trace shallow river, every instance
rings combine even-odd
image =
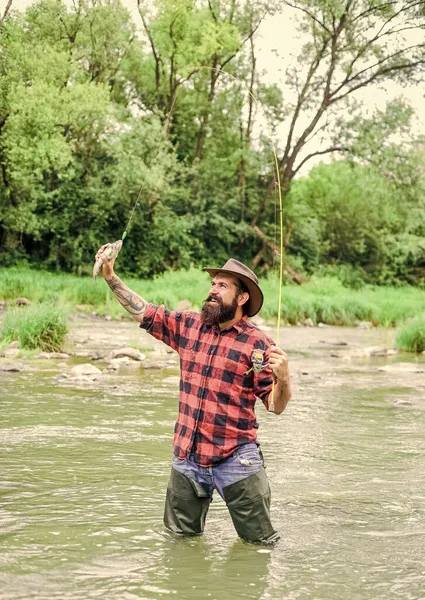
[[[41,372],[1,373],[1,555],[0,599],[89,599],[118,600],[172,598],[184,599],[342,600],[425,600],[425,372],[425,356],[416,360],[417,372],[381,372],[378,367],[401,361],[415,361],[413,357],[370,358],[361,356],[363,346],[393,345],[394,333],[382,330],[366,331],[333,328],[319,329],[282,329],[281,344],[291,356],[295,396],[281,417],[270,415],[258,404],[259,433],[272,490],[272,518],[283,539],[272,550],[237,541],[225,504],[217,496],[211,506],[204,538],[182,540],[171,537],[162,528],[163,503],[170,466],[173,425],[178,401],[177,367],[158,370],[125,370],[106,376],[101,383],[74,386],[57,381],[58,366],[45,367]],[[112,339],[124,326],[130,337],[139,335],[131,323],[109,323],[108,332]]]

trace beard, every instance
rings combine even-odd
[[[224,304],[220,297],[209,296],[204,302],[201,312],[202,323],[208,326],[213,326],[232,320],[235,316],[238,305],[236,295],[231,304]],[[212,305],[206,304],[213,299],[218,303]]]

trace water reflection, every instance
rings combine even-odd
[[[182,539],[174,538],[170,535],[162,548],[162,553],[158,566],[164,586],[169,590],[177,594],[184,594],[184,598],[188,600],[203,598],[210,598],[214,600],[224,600],[230,598],[239,598],[260,599],[267,586],[270,557],[273,550],[266,549],[237,540],[227,546],[220,545],[220,539],[215,544],[212,539],[202,538]],[[183,593],[182,582],[187,582]]]

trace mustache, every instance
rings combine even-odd
[[[222,297],[210,295],[204,300],[204,302],[208,302],[212,300],[218,301],[217,302],[218,304],[223,305],[223,302],[221,298]]]

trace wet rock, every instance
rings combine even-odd
[[[26,298],[22,297],[18,297],[15,301],[16,306],[26,306],[31,305],[31,301],[30,301]]]
[[[369,350],[369,355],[377,357],[382,356],[391,356],[396,354],[397,352],[394,350],[389,349],[384,347],[379,347],[375,348],[365,349],[366,351]]]
[[[314,323],[312,319],[310,318],[306,318],[308,319],[305,319],[303,324],[305,328],[306,327],[314,327]]]
[[[373,323],[371,322],[366,321],[362,321],[358,323],[357,328],[367,330],[373,328]]]
[[[110,361],[109,366],[113,367],[115,369],[123,366],[126,367],[139,367],[141,363],[141,361],[132,359],[132,358],[127,357],[123,356],[124,357],[115,358]]]
[[[63,373],[56,379],[59,381],[63,381],[67,383],[74,384],[92,384],[98,381],[103,377],[102,373],[97,374],[73,376],[67,373]]]
[[[19,348],[17,347],[11,347],[13,348],[7,347],[2,353],[4,357],[9,358],[17,358],[20,352]]]
[[[138,350],[134,348],[128,347],[112,350],[109,356],[109,361],[118,358],[129,358],[136,361],[143,361],[147,357]]]
[[[73,366],[70,372],[72,376],[78,377],[83,376],[88,376],[86,375],[92,376],[101,375],[101,370],[89,363],[84,363],[84,364]]]
[[[425,372],[425,368],[419,364],[404,362],[406,363],[395,363],[378,368],[378,371],[390,373],[421,373]]]
[[[58,352],[42,352],[38,354],[37,353],[36,358],[57,359],[69,359],[70,355],[66,353]]]
[[[106,367],[102,370],[102,373],[109,373],[118,371],[120,367],[120,364],[116,361],[118,360],[114,360]]]
[[[0,363],[0,371],[7,372],[19,372],[23,370],[21,365],[20,365],[16,363]]]
[[[89,354],[89,355],[91,359],[95,361],[99,360],[103,360],[106,358],[107,354],[106,352],[102,351],[95,351]]]

